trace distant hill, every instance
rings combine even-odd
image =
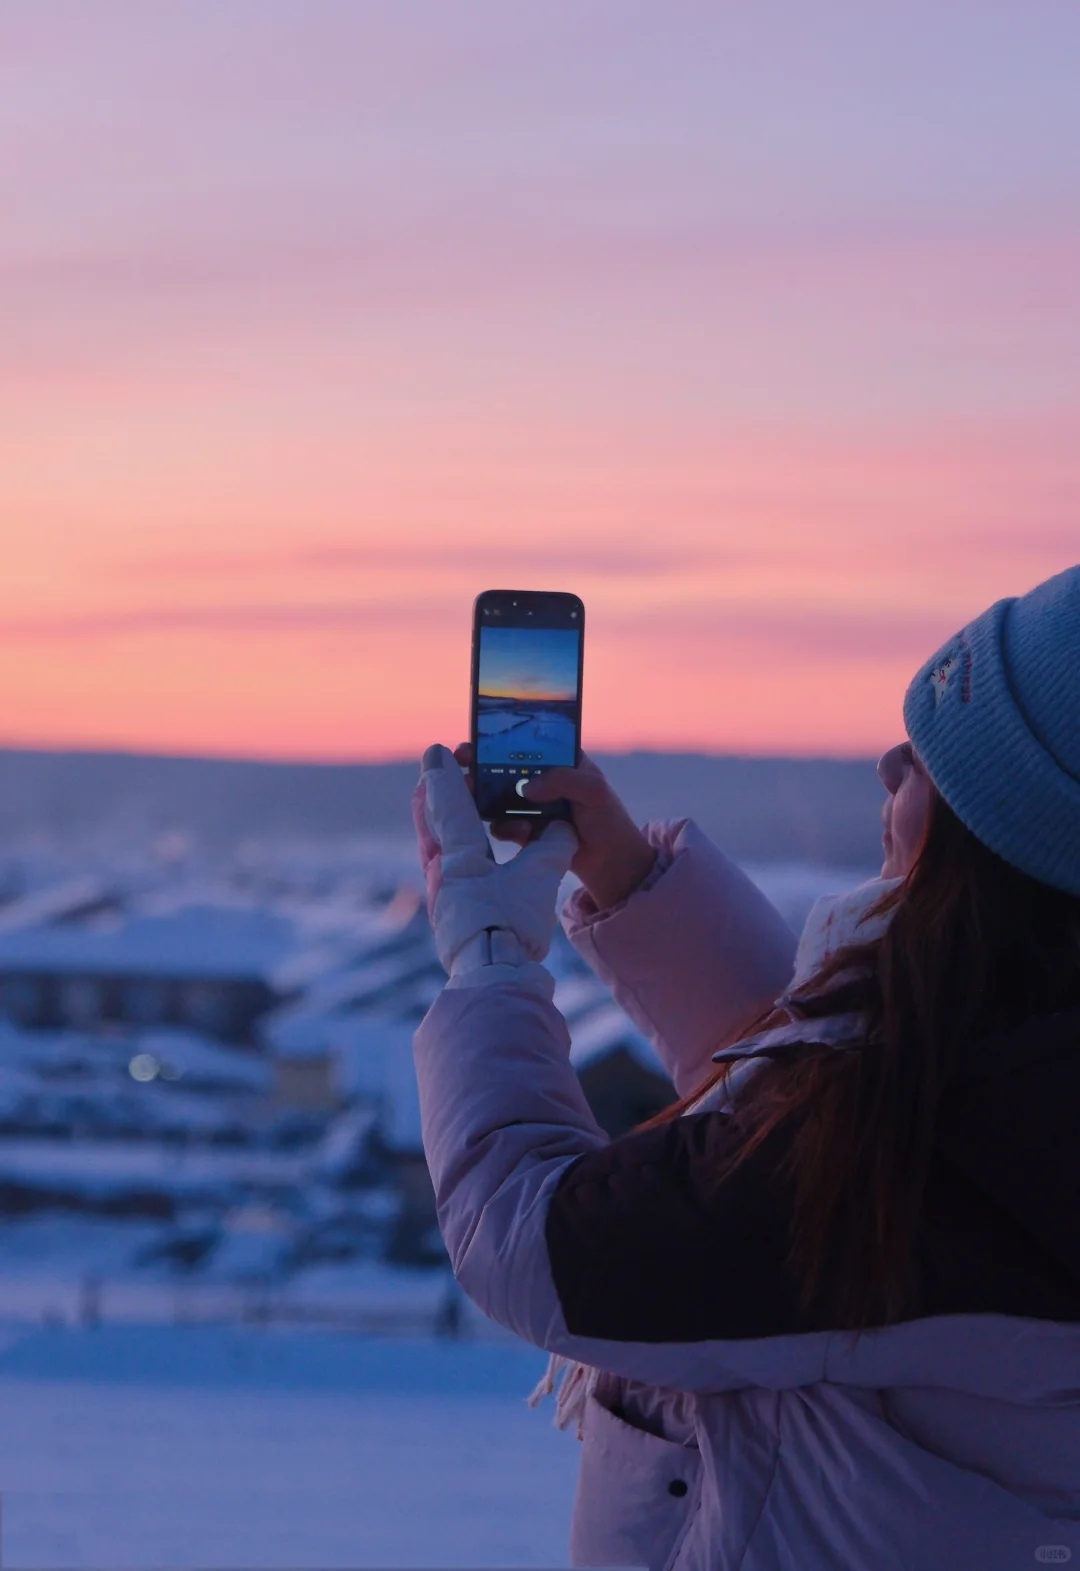
[[[166,830],[189,830],[210,846],[222,846],[247,837],[292,836],[326,838],[358,834],[409,835],[409,799],[417,774],[417,763],[328,765],[189,758],[117,753],[0,750],[0,842],[40,834],[63,841],[118,834],[144,839]],[[870,761],[767,758],[636,752],[597,758],[637,818],[692,816],[733,855],[748,861],[803,861],[872,869],[880,859],[882,789]]]

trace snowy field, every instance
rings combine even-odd
[[[564,1566],[578,1443],[551,1427],[552,1403],[531,1411],[524,1400],[544,1369],[544,1355],[513,1343],[442,1344],[236,1329],[105,1326],[98,1331],[0,1329],[0,1480],[3,1486],[3,1563],[5,1567],[315,1567]]]

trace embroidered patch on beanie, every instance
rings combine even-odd
[[[935,708],[940,704],[946,693],[952,687],[959,687],[963,703],[970,703],[970,650],[966,637],[962,633],[957,646],[933,665],[928,676],[934,695]]]

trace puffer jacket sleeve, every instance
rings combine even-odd
[[[424,1141],[442,1230],[456,1278],[485,1314],[539,1347],[654,1384],[713,1391],[761,1385],[777,1389],[822,1379],[828,1337],[801,1317],[786,1270],[789,1205],[770,1178],[773,1154],[746,1169],[718,1207],[710,1196],[711,1175],[726,1119],[694,1115],[609,1142],[590,1111],[571,1063],[567,1027],[551,1001],[551,978],[536,965],[486,985],[444,989],[416,1033],[415,1046]]]
[[[791,980],[797,940],[779,913],[749,878],[690,819],[646,824],[644,833],[660,853],[663,872],[611,910],[600,910],[582,888],[564,906],[562,921],[571,943],[612,991],[619,1004],[653,1043],[680,1096],[693,1092],[711,1069],[711,1054],[777,996]]]

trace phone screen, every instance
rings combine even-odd
[[[568,817],[567,804],[533,804],[521,797],[519,788],[529,778],[557,765],[576,766],[580,757],[581,691],[584,607],[573,595],[535,592],[491,591],[477,598],[474,627],[473,708],[474,779],[478,809],[485,819],[507,816]]]

